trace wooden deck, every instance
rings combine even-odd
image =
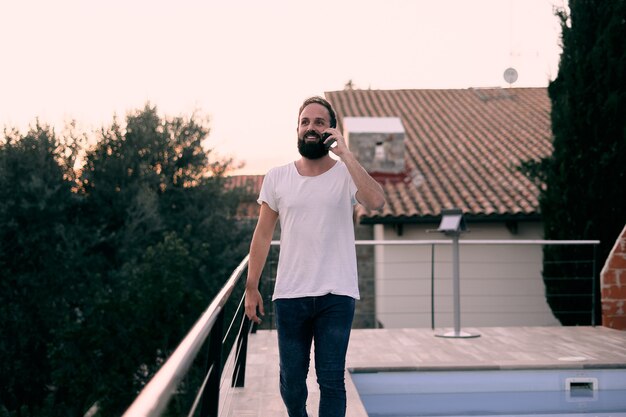
[[[518,327],[494,328],[463,328],[465,332],[478,333],[481,337],[462,339],[435,337],[442,332],[426,329],[373,329],[353,330],[347,358],[347,369],[409,369],[413,370],[454,369],[490,369],[611,368],[626,368],[626,332],[600,327]],[[242,417],[287,417],[278,389],[278,362],[277,339],[275,331],[260,331],[250,336],[245,388],[223,389],[219,415]],[[347,417],[368,417],[347,371],[346,382],[348,401]],[[313,362],[308,382],[309,390],[308,410],[311,416],[317,416],[319,393],[315,380]]]

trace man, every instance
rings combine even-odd
[[[320,97],[313,97],[304,101],[299,111],[298,124],[298,148],[302,158],[294,162],[270,170],[265,177],[258,201],[261,206],[259,219],[252,238],[247,278],[245,308],[247,316],[256,323],[261,323],[257,313],[264,315],[262,298],[258,289],[259,279],[267,257],[276,222],[280,218],[281,238],[279,261],[273,299],[275,307],[280,359],[280,392],[290,417],[306,417],[307,381],[311,345],[314,341],[317,380],[320,387],[319,417],[345,416],[346,402],[344,373],[347,348],[354,312],[355,300],[359,298],[353,219],[353,207],[357,201],[368,209],[380,210],[385,202],[382,187],[365,171],[348,148],[340,131],[336,129],[337,120],[335,112],[329,102]],[[340,159],[330,158],[329,149]]]

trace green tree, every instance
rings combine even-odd
[[[224,186],[224,176],[233,163],[228,160],[211,160],[201,144],[209,135],[208,122],[194,117],[161,118],[155,107],[148,106],[128,115],[123,126],[115,120],[110,126],[102,128],[93,147],[84,153],[84,167],[74,169],[81,137],[71,131],[67,140],[57,140],[52,129],[38,127],[23,137],[15,130],[5,134],[6,138],[0,149],[0,209],[1,239],[0,323],[3,336],[0,343],[2,386],[0,408],[15,416],[49,415],[81,416],[96,403],[100,416],[119,415],[174,349],[246,253],[251,227],[236,220],[235,213],[243,191]]]
[[[239,190],[226,190],[223,175],[229,168],[231,161],[211,161],[201,142],[210,134],[206,123],[196,118],[159,118],[156,108],[148,106],[128,116],[124,128],[115,123],[108,129],[103,129],[97,145],[87,153],[85,168],[81,177],[81,185],[85,198],[85,213],[93,228],[94,244],[89,250],[103,254],[106,261],[102,267],[104,284],[92,309],[84,320],[96,325],[85,334],[98,334],[97,329],[104,328],[106,337],[84,341],[88,344],[76,350],[89,353],[98,346],[99,357],[92,363],[103,378],[92,390],[101,408],[112,414],[118,413],[129,404],[140,388],[175,347],[200,314],[247,251],[244,243],[250,231],[236,222],[235,215],[240,196]],[[83,332],[80,325],[67,340],[83,342],[79,336]],[[71,380],[75,377],[70,373],[66,378]]]
[[[552,104],[552,127],[554,138],[554,152],[533,168],[545,185],[540,196],[540,206],[544,223],[544,234],[546,239],[599,239],[601,243],[595,258],[601,268],[626,220],[626,164],[623,159],[626,154],[626,26],[626,1],[569,0],[569,13],[563,10],[558,12],[562,25],[562,53],[557,78],[550,84],[548,89]],[[589,264],[580,263],[580,259],[591,259],[594,255],[583,249],[575,250],[559,248],[544,250],[544,276],[548,301],[562,324],[589,324],[590,314],[570,314],[566,312],[591,308],[589,282],[576,278],[593,276],[593,271]],[[595,275],[596,306],[600,306],[598,275]],[[596,321],[600,314],[599,307],[596,311]]]
[[[81,244],[81,228],[75,216],[81,199],[72,192],[72,162],[75,155],[64,146],[51,128],[37,124],[22,137],[17,131],[5,131],[4,141],[0,145],[0,296],[0,357],[0,374],[2,378],[0,394],[0,402],[9,410],[17,410],[18,415],[39,415],[45,399],[52,388],[50,377],[53,367],[50,361],[50,348],[61,325],[72,317],[74,308],[78,307],[84,285],[79,277],[85,264]]]

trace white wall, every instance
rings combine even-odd
[[[471,231],[462,235],[460,249],[461,327],[498,326],[536,326],[559,325],[545,300],[542,276],[542,247],[538,245],[463,245],[463,240],[504,239],[508,240],[541,239],[542,231],[540,222],[530,223],[520,223],[516,234],[512,234],[503,223],[481,223],[468,225]],[[431,327],[431,300],[433,265],[434,269],[434,316],[436,328],[453,328],[451,245],[435,245],[434,250],[434,265],[432,261],[433,251],[432,246],[394,246],[385,245],[376,247],[376,313],[378,321],[386,328],[415,327]],[[393,227],[376,225],[374,232],[376,240],[431,240],[450,239],[438,233],[426,233],[430,229],[436,229],[437,225],[404,225],[402,236],[398,236]]]

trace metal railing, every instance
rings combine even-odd
[[[248,256],[246,256],[232,274],[218,294],[169,358],[144,388],[125,413],[124,417],[154,417],[163,415],[170,401],[177,393],[181,381],[208,340],[206,373],[189,409],[187,416],[217,417],[220,413],[219,406],[225,402],[220,400],[220,390],[229,378],[231,387],[244,387],[248,335],[253,327],[242,310],[243,296],[238,301],[238,305],[226,332],[224,332],[225,307],[248,265]],[[451,245],[451,240],[416,240],[390,241],[360,240],[355,243],[361,246],[430,246],[430,271],[433,326],[434,328],[434,311],[435,247],[439,245]],[[596,240],[580,241],[514,240],[461,240],[461,245],[589,245],[595,247],[600,243]],[[269,280],[261,281],[261,285],[272,285],[272,261],[268,260],[264,274]],[[233,329],[238,329],[237,335],[230,347],[226,342]],[[271,303],[269,303],[268,316],[265,325],[271,325],[272,320]],[[226,367],[232,367],[232,376],[224,378]],[[229,359],[225,361],[222,354],[225,351],[230,352]],[[593,262],[593,276],[597,271]],[[273,246],[278,246],[278,242],[272,241]],[[594,303],[592,309],[597,308]],[[595,292],[595,287],[590,291]]]
[[[564,276],[540,276],[549,272],[545,270],[541,271],[537,270],[537,275],[532,278],[543,279],[544,283],[548,283],[568,279],[583,282],[587,289],[576,294],[572,293],[549,295],[553,297],[582,297],[589,301],[589,309],[585,311],[552,311],[556,314],[561,315],[574,314],[581,315],[588,314],[590,325],[595,326],[595,315],[597,311],[596,298],[596,249],[600,242],[599,240],[545,240],[537,239],[515,240],[491,239],[464,239],[457,242],[464,247],[479,247],[484,246],[491,247],[489,252],[494,251],[498,248],[519,246],[524,247],[558,248],[567,247],[591,247],[587,257],[579,258],[574,261],[557,261],[554,269],[567,269],[566,264],[586,265],[587,275],[579,276],[575,278]],[[438,240],[406,240],[396,241],[374,240],[360,240],[356,242],[357,246],[400,246],[429,247],[430,255],[425,258],[423,263],[427,267],[422,269],[423,278],[430,281],[430,318],[431,328],[435,329],[435,300],[436,296],[435,285],[435,274],[440,281],[446,273],[442,271],[442,265],[446,265],[453,271],[459,261],[457,252],[457,259],[454,259],[454,249],[449,260],[445,261],[436,260],[435,251],[436,246],[453,246],[454,240],[448,239]],[[455,311],[446,311],[458,317],[458,282],[453,275],[447,278],[452,280],[450,299]],[[488,260],[478,259],[463,262],[466,267],[474,263],[487,263],[492,270],[493,265],[503,262],[495,257]],[[543,267],[550,267],[545,259],[545,253],[538,252],[540,258],[534,259]],[[419,273],[416,268],[411,270],[411,281],[415,281]],[[477,277],[470,277],[465,267],[463,278],[467,281]],[[392,277],[384,276],[387,282],[394,279]],[[382,297],[377,292],[376,297]],[[499,279],[505,278],[500,274]],[[403,268],[408,269],[405,264]]]
[[[462,286],[470,286],[469,291],[462,291],[467,318],[473,322],[476,316],[488,313],[492,304],[510,301],[506,315],[513,317],[523,310],[537,317],[550,316],[552,323],[556,323],[556,317],[568,316],[595,326],[599,307],[596,283],[596,250],[599,240],[499,240],[461,239],[462,255],[461,266]],[[359,263],[359,283],[363,297],[357,305],[354,328],[388,327],[380,318],[385,316],[396,322],[399,316],[416,317],[415,321],[405,320],[400,327],[450,327],[453,316],[453,263],[451,253],[452,240],[356,240]],[[402,260],[398,255],[386,256],[371,262],[369,271],[360,263],[367,257],[374,258],[373,251],[363,256],[358,255],[359,247],[386,247],[386,253],[405,251]],[[576,260],[545,261],[544,248],[559,248],[578,254]],[[278,249],[274,248],[270,253],[267,265],[268,270],[261,282],[267,288],[273,288]],[[545,287],[558,284],[567,279],[573,284],[569,293],[543,293]],[[490,291],[498,287],[505,290],[504,297],[491,291],[484,293],[477,291],[480,280]],[[273,308],[268,298],[267,319],[262,329],[272,328]],[[572,268],[585,269],[585,274],[573,278],[565,271]],[[499,320],[504,322],[503,317],[494,314],[490,322],[474,326],[498,326],[494,322]],[[532,311],[532,306],[520,307],[527,299],[538,307]],[[515,293],[521,287],[524,291],[532,286],[532,293]],[[544,324],[501,324],[506,325],[550,325],[547,317]],[[547,302],[549,298],[554,317],[550,313]],[[568,302],[574,298],[581,303]],[[502,250],[510,253],[503,257]],[[566,309],[559,305],[570,305]]]
[[[199,406],[200,417],[217,417],[218,411],[220,382],[223,370],[222,355],[224,336],[224,307],[247,267],[249,256],[246,256],[233,272],[227,282],[173,353],[140,393],[124,414],[124,417],[154,417],[162,415],[175,392],[179,383],[188,371],[194,360],[207,340],[209,344],[206,375],[189,411],[188,416],[195,416]],[[232,381],[232,386],[243,386],[243,381],[245,377],[245,359],[247,355],[247,337],[251,327],[244,313],[237,339],[237,348],[238,354],[235,363],[235,369]],[[239,314],[235,313],[230,328],[231,330]],[[237,310],[241,310],[241,302]]]

